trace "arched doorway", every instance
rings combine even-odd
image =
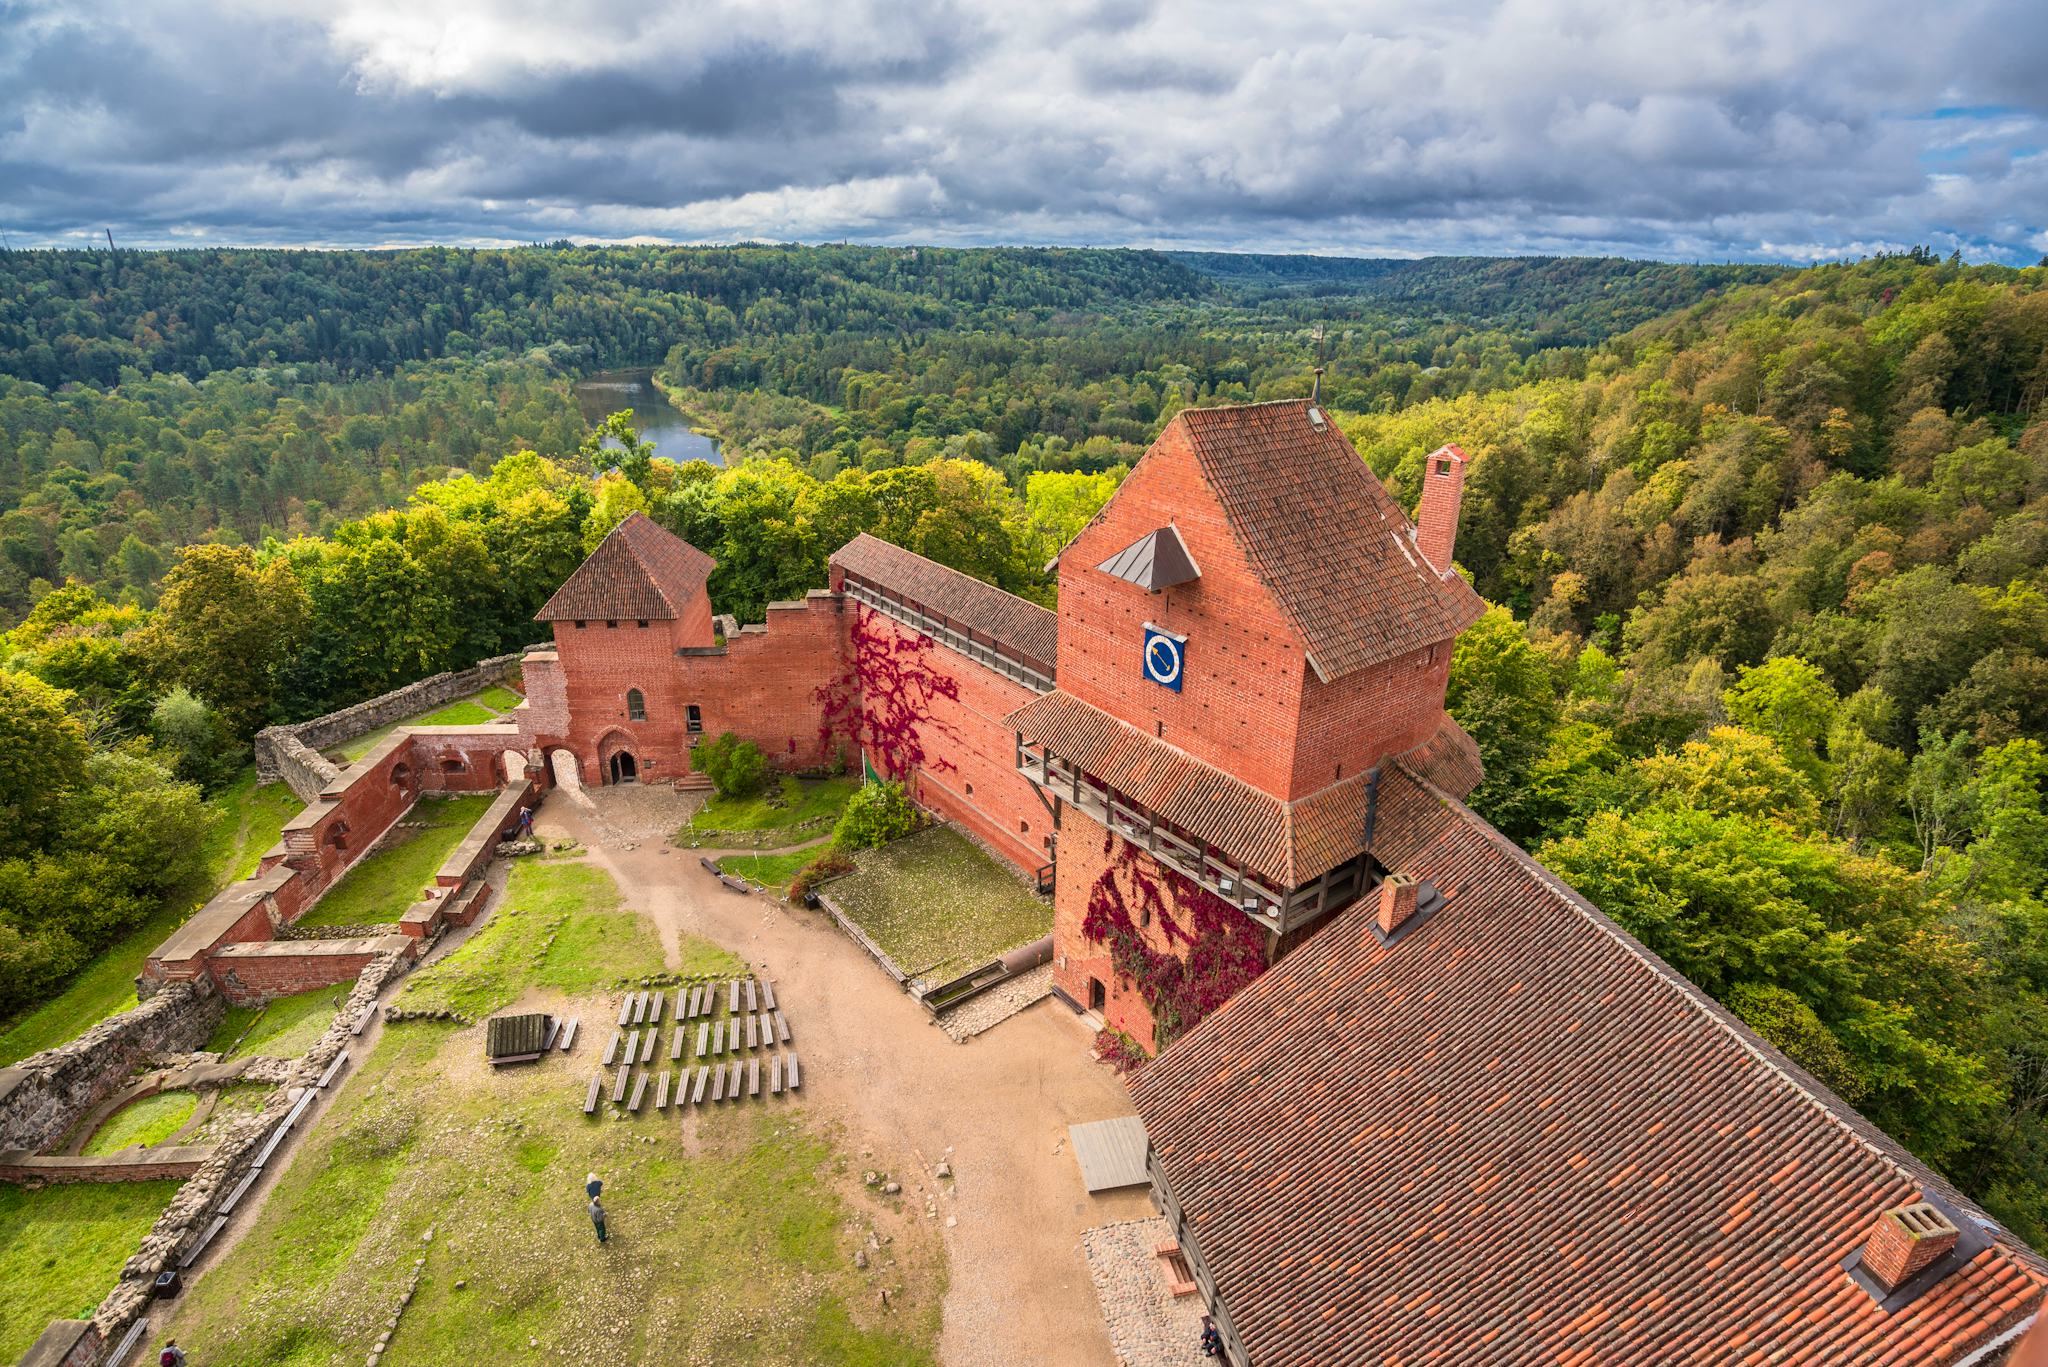
[[[609,761],[609,781],[614,784],[637,782],[637,761],[630,751],[621,750],[612,754]]]

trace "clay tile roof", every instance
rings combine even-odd
[[[1898,1146],[1462,805],[1397,767],[1381,782],[1375,852],[1388,866],[1435,885],[1445,901],[1389,950],[1367,931],[1369,904],[1347,910],[1142,1070],[1131,1090],[1165,1174],[1251,1357],[1263,1367],[1410,1362],[1664,1364],[1954,1364],[2034,1311],[2048,1286],[2048,1265]],[[1989,1244],[1912,1303],[1887,1315],[1841,1268],[1883,1211],[1928,1197],[1949,1203]]]
[[[619,524],[552,596],[535,617],[540,621],[609,619],[671,619],[679,617],[693,596],[704,593],[706,581],[717,564],[712,558],[636,511]]]
[[[1332,422],[1315,427],[1305,402],[1292,400],[1254,405],[1184,410],[1172,420],[1182,425],[1248,559],[1303,643],[1319,677],[1325,682],[1456,635],[1484,612],[1484,601],[1454,572],[1437,573],[1416,549],[1414,526]]]
[[[1363,852],[1371,800],[1368,774],[1360,774],[1292,802],[1280,800],[1063,691],[1053,690],[1018,709],[1004,720],[1030,743],[1039,745],[1282,889],[1298,887]],[[1482,777],[1475,745],[1447,716],[1433,738],[1399,758],[1400,763],[1433,770],[1468,793]]]
[[[864,532],[833,553],[829,563],[864,581],[917,604],[934,614],[971,629],[1006,647],[1050,676],[1057,658],[1057,617],[1052,611]]]

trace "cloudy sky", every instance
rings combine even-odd
[[[2040,0],[1617,0],[1357,1],[1008,0],[122,0],[117,4],[0,0],[0,226],[15,245],[83,242],[110,226],[123,245],[794,239],[937,243],[1062,242],[1376,254],[1566,252],[1704,259],[1817,259],[1920,243],[2028,265],[2048,252],[2048,4]]]

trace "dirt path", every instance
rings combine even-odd
[[[689,812],[688,800],[651,787],[548,797],[535,821],[543,838],[575,837],[617,881],[628,903],[653,921],[674,964],[683,932],[703,936],[741,954],[772,979],[790,1018],[809,1104],[845,1126],[850,1162],[890,1172],[917,1208],[931,1192],[951,1264],[940,1356],[951,1367],[1012,1367],[1020,1360],[1056,1367],[1102,1367],[1115,1361],[1080,1243],[1083,1228],[1152,1213],[1142,1191],[1089,1198],[1065,1141],[1067,1124],[1132,1113],[1123,1084],[1088,1057],[1089,1035],[1078,1019],[1053,1002],[1041,1003],[965,1045],[955,1044],[825,917],[788,907],[772,897],[731,893],[699,866],[699,851],[669,848],[666,838]],[[942,1157],[951,1163],[955,1180],[939,1181],[932,1172]]]

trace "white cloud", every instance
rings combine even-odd
[[[1247,4],[981,0],[703,0],[653,5],[581,0],[139,0],[118,12],[76,19],[55,0],[0,7],[0,216],[16,234],[52,239],[109,220],[135,240],[193,234],[227,240],[843,237],[899,241],[1086,241],[1352,251],[1612,251],[1680,256],[1840,255],[1872,243],[1961,242],[1975,255],[2031,256],[2047,221],[2048,11],[2020,0],[1964,0],[1935,24],[1902,0],[1669,0],[1626,8],[1575,0]]]

